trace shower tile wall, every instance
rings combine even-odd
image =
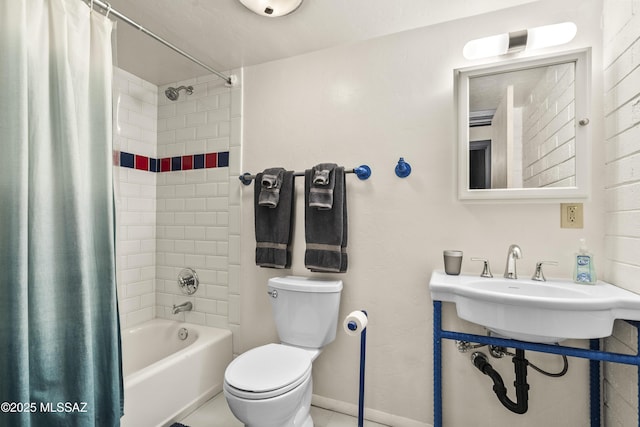
[[[228,88],[220,78],[211,75],[187,81],[176,82],[160,87],[158,91],[158,157],[169,157],[212,152],[230,152],[228,167],[170,172],[157,174],[157,223],[156,312],[158,317],[185,320],[189,322],[232,329],[239,324],[238,270],[239,266],[239,197],[237,177],[240,163],[240,127],[242,94],[240,87]],[[195,268],[200,280],[200,287],[194,296],[182,295],[175,278],[183,267]],[[194,86],[193,95],[187,95],[183,90],[178,101],[169,101],[163,93],[168,86],[183,86]],[[172,315],[171,305],[191,301],[194,305],[193,311]]]
[[[119,232],[117,237],[119,289],[119,298],[122,327],[130,327],[155,317],[168,318],[236,330],[239,326],[240,185],[236,177],[240,174],[242,93],[241,84],[228,89],[219,78],[212,75],[157,87],[125,71],[116,69],[114,75],[115,130],[115,150],[156,158],[162,158],[207,153],[228,153],[229,163],[220,167],[156,173],[121,167],[115,169]],[[194,296],[182,295],[177,285],[177,273],[184,267],[194,268],[200,277],[200,287]],[[194,85],[194,94],[188,95],[181,91],[179,101],[169,101],[163,93],[167,86]],[[170,306],[190,300],[194,305],[193,311],[173,315]],[[241,69],[235,73],[241,80]]]
[[[156,174],[129,168],[114,167],[117,220],[118,226],[116,240],[119,309],[122,328],[132,326],[155,317],[156,221]],[[116,151],[130,152],[151,157],[156,157],[157,119],[157,87],[123,70],[115,68],[114,73],[114,147]]]

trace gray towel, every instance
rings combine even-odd
[[[333,196],[335,185],[335,174],[334,172],[337,165],[333,163],[324,163],[316,165],[312,169],[312,178],[308,201],[308,206],[320,209],[332,209],[333,205]]]
[[[306,242],[305,261],[305,266],[313,272],[346,272],[348,263],[346,250],[347,244],[347,213],[345,175],[344,167],[335,167],[333,171],[334,181],[333,196],[333,207],[329,209],[320,209],[309,206],[310,192],[312,188],[313,170],[305,170],[305,238]]]
[[[272,208],[259,205],[260,192],[262,185],[262,173],[256,176],[254,187],[255,222],[256,252],[256,264],[261,267],[282,268],[289,268],[291,264],[291,247],[293,224],[294,186],[294,171],[288,171],[283,172],[277,207]]]
[[[282,168],[271,168],[265,170],[262,174],[258,174],[262,177],[259,180],[257,175],[256,178],[256,183],[260,182],[260,187],[256,186],[256,190],[259,190],[259,199],[258,204],[261,206],[265,206],[271,208],[276,208],[279,202],[281,186],[282,186],[283,175],[286,169]]]

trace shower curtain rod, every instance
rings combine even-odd
[[[232,76],[228,76],[208,66],[181,49],[157,35],[118,11],[112,8],[110,4],[102,0],[81,0],[90,5],[96,5],[103,9],[105,15],[113,14],[117,18],[132,26],[183,56],[219,77],[225,80],[228,85],[232,85],[233,81]]]

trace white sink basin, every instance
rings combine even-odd
[[[565,339],[586,339],[611,336],[614,319],[640,320],[640,295],[601,281],[594,285],[583,285],[564,280],[547,279],[546,283],[524,279],[485,278],[467,275],[452,276],[436,271],[431,275],[430,288],[432,299],[455,303],[458,317],[483,326],[501,336],[525,341],[546,343],[559,342]]]

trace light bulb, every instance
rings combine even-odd
[[[575,23],[571,22],[566,22],[562,23],[536,27],[531,29],[496,35],[473,40],[466,43],[463,49],[463,54],[465,58],[471,60],[501,55],[518,51],[523,49],[531,50],[560,45],[570,42],[575,36],[577,32],[577,27]]]
[[[269,17],[277,17],[289,14],[296,10],[301,4],[303,0],[239,0],[242,4],[250,10],[259,15]]]
[[[468,59],[476,59],[506,54],[507,52],[509,44],[509,35],[505,33],[469,41],[464,47],[463,52],[464,57]]]
[[[577,27],[575,23],[571,22],[564,22],[564,23],[542,26],[529,29],[526,48],[528,50],[539,49],[564,44],[570,42],[575,36],[577,32]]]

